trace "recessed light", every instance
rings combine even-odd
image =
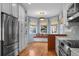
[[[16,6],[15,2],[14,4],[13,2],[12,6]]]

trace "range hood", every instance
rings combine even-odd
[[[78,12],[72,16],[68,18],[68,22],[79,22],[79,12]]]

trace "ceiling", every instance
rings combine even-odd
[[[33,17],[41,17],[41,16],[45,17],[49,17],[58,15],[63,9],[63,7],[64,3],[32,3],[30,4],[27,3],[23,4],[25,7],[27,11],[27,15]]]

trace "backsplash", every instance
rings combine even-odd
[[[79,40],[79,22],[73,22],[69,23],[70,25],[71,33],[70,33],[73,40],[75,40],[73,39]]]

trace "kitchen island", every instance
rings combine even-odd
[[[55,49],[55,45],[56,47],[55,42],[56,36],[60,36],[58,37],[63,36],[68,36],[65,34],[38,34],[32,38],[34,38],[34,39],[38,41],[38,40],[42,42],[44,41],[45,43],[45,41],[48,42],[48,51],[56,50]]]
[[[63,37],[68,35],[65,34],[49,34],[48,37],[48,51],[52,51],[54,49],[55,51],[55,49],[56,43],[55,45],[56,36]]]

